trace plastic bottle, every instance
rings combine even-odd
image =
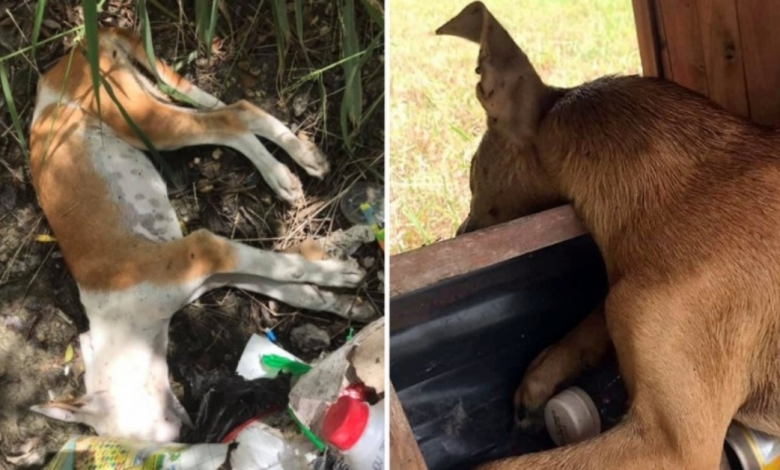
[[[346,464],[352,470],[384,470],[384,405],[383,400],[372,406],[347,395],[340,397],[326,412],[323,422],[322,431],[322,437],[333,446],[340,450]]]
[[[559,446],[577,443],[593,437],[609,429],[619,422],[626,411],[627,393],[615,362],[609,361],[591,374],[584,377],[573,386],[564,390],[549,400],[545,407],[545,425],[553,441]]]
[[[575,384],[551,398],[545,406],[545,423],[552,440],[559,446],[577,443],[591,438],[611,428],[619,422],[626,410],[627,394],[615,362],[609,361],[601,367]],[[733,421],[728,430],[721,462],[719,470],[767,470],[780,468],[780,439],[745,427]]]
[[[729,470],[768,470],[780,467],[780,439],[748,428],[734,421],[727,431],[725,451],[730,464]]]

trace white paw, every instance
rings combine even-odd
[[[310,142],[300,141],[300,150],[298,151],[295,159],[308,174],[314,177],[321,179],[329,172],[330,166],[327,159],[317,146]]]
[[[358,287],[365,277],[366,273],[353,258],[346,261],[336,260],[327,260],[318,262],[324,270],[323,277],[315,283],[322,286],[335,287]]]
[[[290,204],[295,205],[304,199],[304,195],[301,183],[298,177],[291,172],[286,166],[279,164],[267,175],[263,175],[272,190],[281,198]]]
[[[371,303],[359,297],[353,297],[344,310],[344,317],[355,321],[364,322],[368,322],[376,318],[377,318],[377,313]]]

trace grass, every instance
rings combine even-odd
[[[389,249],[391,253],[399,253],[442,239],[450,238],[459,224],[467,215],[470,196],[468,178],[471,157],[484,130],[484,113],[474,94],[477,77],[474,72],[478,51],[477,45],[458,38],[434,36],[435,29],[458,13],[467,2],[418,2],[411,0],[392,0],[389,36],[390,80],[390,210],[392,233]],[[552,85],[571,86],[605,74],[641,72],[631,1],[623,0],[599,0],[584,2],[565,0],[493,0],[486,4],[526,53],[544,80]]]

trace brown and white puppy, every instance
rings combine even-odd
[[[516,394],[516,405],[532,415],[540,409],[559,383],[598,361],[612,342],[631,398],[628,414],[617,427],[589,441],[567,447],[486,464],[484,469],[707,470],[718,468],[727,427],[732,419],[764,432],[780,437],[780,248],[780,132],[728,113],[702,96],[670,82],[640,77],[606,77],[569,89],[545,86],[524,53],[482,3],[472,3],[436,32],[479,42],[477,97],[487,113],[487,130],[471,165],[471,212],[461,231],[473,231],[564,202],[570,202],[599,247],[606,264],[610,288],[603,305],[560,342],[545,350],[529,369]]]
[[[370,306],[353,297],[320,289],[316,286],[356,287],[365,275],[356,263],[331,260],[313,262],[296,255],[264,251],[200,230],[184,238],[162,177],[144,153],[143,142],[122,115],[122,108],[159,151],[195,145],[210,144],[230,146],[250,158],[272,190],[292,204],[304,197],[298,178],[263,146],[255,135],[265,136],[290,154],[293,160],[313,176],[322,177],[329,169],[327,160],[312,143],[301,141],[279,121],[245,100],[228,106],[183,79],[160,61],[150,64],[138,38],[116,29],[100,30],[98,53],[101,77],[109,84],[121,106],[117,106],[102,85],[99,111],[94,96],[89,66],[81,48],[63,58],[40,78],[30,138],[32,180],[41,206],[54,233],[68,267],[77,282],[91,330],[81,336],[87,395],[78,399],[37,406],[32,409],[54,418],[87,423],[101,435],[159,441],[175,440],[188,417],[170,389],[166,359],[169,321],[175,312],[210,289],[232,286],[267,295],[297,307],[332,312],[365,320],[374,314]],[[153,71],[167,84],[199,105],[199,110],[171,104],[136,67]]]

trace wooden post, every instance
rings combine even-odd
[[[393,470],[427,470],[427,468],[403,409],[397,397],[394,387],[391,382],[389,389],[390,407],[390,464],[389,468]]]

